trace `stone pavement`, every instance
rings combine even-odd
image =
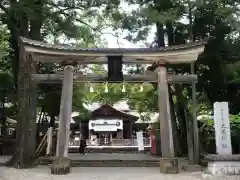
[[[72,168],[72,172],[67,175],[50,175],[50,168],[45,166],[40,166],[33,169],[27,169],[21,170],[12,168],[0,167],[0,180],[198,180],[202,179],[201,172],[189,173],[183,173],[175,175],[171,175],[161,174],[158,168],[131,168],[133,167],[127,168],[94,168],[90,167]]]
[[[80,167],[72,168],[72,172],[67,175],[50,175],[50,168],[46,166],[39,166],[32,169],[26,169],[22,170],[13,168],[0,167],[0,180],[240,180],[239,176],[218,177],[214,177],[207,175],[202,172],[197,172],[174,174],[162,174],[159,172],[159,168],[150,168],[136,167],[138,168],[130,167],[123,167],[125,168],[115,167],[111,168],[111,167],[104,168],[88,167]]]
[[[22,169],[8,168],[0,165],[0,180],[240,180],[240,176],[217,177],[213,177],[202,172],[182,172],[179,174],[172,175],[166,174],[161,174],[158,167],[115,167],[75,167],[71,169],[72,171],[70,174],[61,176],[57,175],[50,175],[50,167],[46,166],[38,166],[32,169]],[[115,154],[100,154],[91,154],[84,156],[80,156],[77,154],[71,154],[72,159],[73,158],[89,160],[96,159],[100,160],[113,159],[122,159],[129,158],[133,160],[137,158],[143,159],[147,159],[150,157],[146,154],[138,155],[118,155],[116,158]],[[0,164],[4,162],[11,157],[4,156],[0,156]],[[151,157],[150,159],[155,159],[155,157]]]

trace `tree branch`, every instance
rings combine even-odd
[[[62,10],[59,12],[63,12],[69,10],[84,10],[86,9],[99,7],[103,5],[103,3],[94,3],[96,4],[92,3],[90,5],[90,3],[83,5],[85,4],[76,3],[78,4],[70,5],[66,5],[68,4],[61,5],[61,3],[56,4],[52,2],[53,3],[48,4],[51,6],[60,10]]]
[[[18,33],[17,28],[17,23],[18,25],[17,21],[18,22],[16,18],[11,15],[9,11],[2,3],[2,0],[0,4],[0,9],[3,11],[7,18],[7,20],[9,20],[8,24],[9,22],[13,27],[14,28],[16,33]],[[12,22],[11,24],[10,22],[11,20]]]
[[[64,13],[65,11],[72,10],[84,10],[84,7],[69,6],[62,6],[59,4],[51,3],[47,5],[52,6],[52,8],[54,8],[58,9],[58,13]]]
[[[99,29],[95,27],[94,27],[80,19],[81,18],[76,18],[75,20],[80,23],[87,26],[88,27],[92,30],[101,34],[102,35],[106,34],[111,35],[112,35],[112,36],[117,38],[117,43],[120,48],[119,38],[120,37],[116,34],[111,33],[103,32]],[[69,17],[67,16],[70,15],[64,12],[62,12],[62,16],[63,14],[65,17]]]

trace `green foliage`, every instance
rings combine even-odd
[[[102,1],[96,1],[83,0],[85,1],[53,0],[48,1],[46,0],[38,0],[34,1],[26,0],[20,0],[18,1],[5,2],[0,5],[3,23],[7,26],[1,26],[2,31],[7,32],[6,27],[8,27],[10,39],[5,38],[5,33],[1,33],[0,42],[1,47],[0,52],[3,56],[8,55],[6,49],[11,49],[3,42],[9,43],[14,52],[9,57],[10,66],[13,71],[13,80],[12,84],[17,84],[18,68],[19,61],[18,36],[25,36],[32,39],[48,41],[50,43],[60,43],[75,47],[90,47],[103,46],[105,42],[100,37],[103,33],[104,28],[108,27],[105,20],[112,13],[114,8],[117,9],[120,1],[116,0],[110,2]],[[60,108],[60,97],[61,87],[45,85],[40,85],[38,93],[39,105],[44,105],[45,106],[44,110],[50,115],[57,116]],[[61,66],[54,64],[50,64],[40,63],[38,66],[39,73],[54,73],[57,69],[62,70]],[[85,109],[81,106],[82,100],[78,103],[74,103],[74,109],[78,109],[82,113]],[[4,63],[4,69],[6,66]],[[79,67],[80,69],[84,67]]]
[[[86,109],[84,105],[85,101],[85,99],[84,99],[89,93],[86,88],[85,84],[81,83],[78,84],[74,86],[73,101],[73,111],[75,111],[79,112],[79,116],[82,120],[86,119],[90,116],[90,112]]]
[[[201,143],[204,144],[204,145],[206,149],[205,150],[210,153],[215,153],[215,150],[212,148],[215,148],[215,135],[214,124],[214,120],[210,118],[204,118],[201,120],[200,135],[200,136],[204,142]],[[233,153],[237,153],[239,150],[240,127],[240,115],[230,115],[230,122],[231,136],[233,149]]]
[[[0,62],[1,62],[0,66],[1,70],[3,68],[9,67],[10,66],[6,64],[6,59],[9,54],[10,50],[9,45],[8,39],[9,41],[9,32],[8,34],[7,30],[6,26],[5,26],[1,24],[0,25]]]

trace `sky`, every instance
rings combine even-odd
[[[119,37],[119,39],[112,35],[110,34],[114,31],[110,28],[109,28],[105,30],[106,34],[105,33],[103,37],[107,40],[108,46],[110,48],[135,48],[146,47],[143,45],[145,44],[140,42],[137,44],[132,43],[127,40],[123,39],[125,38],[123,37],[127,35],[127,31],[120,32],[122,33]],[[123,11],[129,13],[133,10],[139,9],[137,8],[140,6],[136,5],[130,5],[124,2],[122,2],[120,6],[120,7],[122,10]],[[147,42],[151,43],[153,42],[156,30],[154,26],[151,31],[150,30],[149,35],[146,41]]]
[[[127,32],[124,32],[119,38],[119,39],[116,37],[110,34],[109,32],[112,32],[111,28],[110,28],[106,30],[106,34],[103,35],[103,38],[107,40],[108,46],[110,48],[136,48],[145,47],[143,43],[139,42],[141,43],[136,44],[132,43],[125,39],[124,38],[125,35],[127,35]],[[147,42],[151,43],[154,40],[155,28],[153,27],[146,41]]]
[[[104,32],[108,33],[103,36],[107,41],[109,49],[110,48],[136,48],[145,47],[144,43],[142,42],[140,42],[137,44],[132,43],[124,39],[124,35],[125,37],[127,35],[127,31],[123,32],[123,34],[118,39],[112,35],[109,35],[114,31],[110,28],[109,28]],[[122,2],[120,6],[120,7],[122,10],[123,11],[129,13],[133,10],[135,10],[139,8],[139,6],[137,5],[130,5],[126,3]],[[147,43],[151,44],[154,40],[156,31],[156,27],[154,25],[149,33],[148,37],[146,40]],[[187,17],[183,17],[180,21],[182,23],[187,24],[188,22],[188,21]]]

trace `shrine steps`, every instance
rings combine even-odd
[[[71,161],[71,165],[74,167],[159,167],[159,157],[155,157],[148,153],[138,153],[136,152],[135,154],[131,153],[88,153],[84,155],[80,154],[72,153],[69,154],[69,158]],[[39,157],[37,161],[37,164],[42,165],[50,165],[55,157],[49,157],[43,156],[45,157]]]
[[[71,166],[74,167],[159,167],[159,160],[71,160]],[[52,160],[50,159],[39,159],[38,161],[38,165],[50,165],[52,164]]]
[[[118,159],[120,160],[115,159],[115,160],[111,159],[103,160],[94,160],[72,159],[71,162],[71,167],[150,167],[159,168],[160,166],[160,160],[158,159],[149,159],[141,160],[131,159],[127,160],[127,159],[122,160]],[[202,171],[203,169],[203,167],[198,165],[188,165],[186,161],[186,160],[180,158],[179,161],[179,171],[184,172],[191,172]],[[53,158],[47,157],[42,157],[38,159],[37,165],[48,165],[48,166],[52,164]]]

